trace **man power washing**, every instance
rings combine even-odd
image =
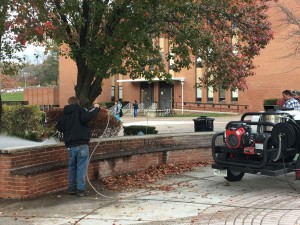
[[[69,160],[69,194],[75,195],[77,190],[77,196],[82,197],[88,194],[86,188],[86,184],[85,177],[87,169],[89,156],[89,149],[88,144],[90,140],[90,129],[87,123],[92,120],[97,114],[100,110],[99,104],[94,104],[94,108],[89,111],[79,106],[79,100],[75,97],[70,97],[68,100],[68,105],[64,107],[63,113],[56,126],[57,130],[63,133],[64,142],[68,150]]]

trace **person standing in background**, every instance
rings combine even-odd
[[[285,102],[283,106],[283,109],[287,109],[285,110],[291,109],[296,110],[300,110],[300,104],[297,100],[293,98],[292,93],[290,90],[284,90],[282,93],[283,99],[284,97]]]
[[[296,90],[295,90],[291,92],[293,93],[292,94],[293,98],[295,98],[299,103],[300,101],[300,92]]]
[[[137,117],[138,111],[138,107],[139,109],[137,101],[135,100],[133,104],[133,111],[134,109],[133,113],[134,117]]]
[[[120,121],[120,117],[121,105],[120,107],[121,103],[119,101],[115,101],[115,103],[114,114],[118,122]]]

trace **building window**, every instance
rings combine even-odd
[[[213,93],[214,95],[213,86],[212,88],[211,86],[207,88],[207,101],[209,102],[213,102]]]
[[[196,60],[196,68],[202,68],[202,59],[199,57],[197,57]]]
[[[174,67],[174,56],[175,54],[173,52],[173,44],[170,40],[169,42],[169,63],[168,61],[169,65],[169,69],[172,70]]]
[[[196,82],[195,80],[196,86],[195,84],[196,90],[196,101],[200,101],[201,103],[202,99],[202,88],[201,84],[200,79],[202,76],[202,67],[201,63],[202,59],[200,57],[196,57]]]
[[[115,99],[115,86],[111,86],[111,101],[113,101],[114,103]]]
[[[223,88],[219,88],[219,102],[224,102],[225,100],[225,90]]]
[[[123,88],[124,87],[120,86],[118,88],[118,93],[119,101],[122,101],[123,97]]]
[[[202,99],[202,88],[200,87],[196,87],[196,101],[200,101],[201,103]]]
[[[232,102],[236,101],[237,103],[238,99],[238,90],[234,90],[236,91],[232,91],[231,94],[231,100]]]

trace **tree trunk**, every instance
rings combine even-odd
[[[75,87],[75,92],[76,96],[79,100],[82,107],[88,108],[92,106],[95,100],[102,92],[102,88],[101,86],[103,78],[102,78],[98,76],[96,77],[94,72],[89,69],[88,68],[85,63],[86,62],[82,59],[77,59],[76,62],[78,70],[77,75],[77,83]]]

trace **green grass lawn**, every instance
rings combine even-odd
[[[181,113],[182,112],[176,111],[175,117],[198,117],[202,116],[213,117],[221,117],[232,116],[236,114],[227,113],[217,112],[216,113],[214,112],[184,112],[183,116]]]
[[[15,93],[3,93],[1,94],[2,100],[3,101],[22,101],[24,100],[23,96],[23,92],[17,92]]]

